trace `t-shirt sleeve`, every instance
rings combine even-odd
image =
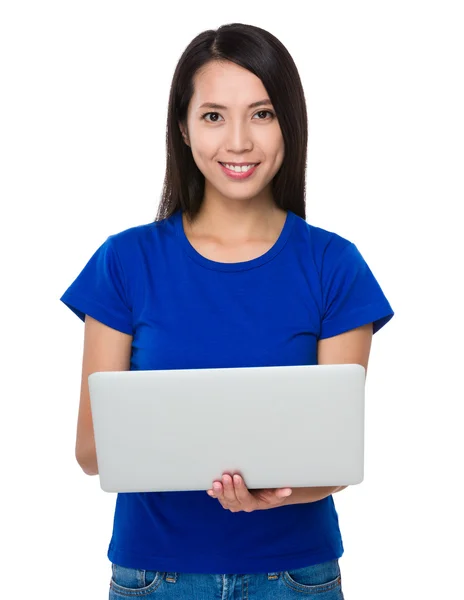
[[[378,282],[355,244],[349,242],[332,266],[327,265],[323,268],[321,278],[323,305],[323,312],[319,339],[331,337],[372,322],[374,334],[379,330],[393,317],[394,313]]]
[[[67,306],[84,322],[86,314],[114,329],[132,335],[133,331],[132,322],[132,310],[127,297],[127,289],[125,285],[125,278],[120,259],[114,244],[113,236],[109,236],[105,242],[96,250],[80,273],[59,299]]]

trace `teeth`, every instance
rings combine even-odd
[[[230,170],[237,172],[245,172],[256,165],[254,164],[246,166],[236,166],[225,164],[224,165],[225,167]]]

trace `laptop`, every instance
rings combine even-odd
[[[88,377],[100,486],[106,492],[204,491],[212,487],[213,479],[222,480],[222,473],[241,474],[248,489],[269,488],[355,485],[362,482],[364,474],[364,412],[365,368],[357,364],[258,367],[94,372]]]

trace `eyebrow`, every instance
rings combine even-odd
[[[207,102],[202,104],[199,108],[203,108],[206,107],[208,108],[225,110],[228,108],[226,106],[214,103]],[[255,102],[249,105],[248,108],[254,108],[265,105],[272,105],[271,101],[267,98],[264,99],[256,102]]]

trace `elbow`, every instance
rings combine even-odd
[[[97,460],[95,452],[90,454],[88,453],[83,455],[76,453],[75,457],[80,467],[81,467],[85,474],[90,476],[94,475],[98,475],[98,465]]]
[[[86,475],[93,476],[98,475],[98,468],[89,467],[91,468],[82,467],[83,470]]]

